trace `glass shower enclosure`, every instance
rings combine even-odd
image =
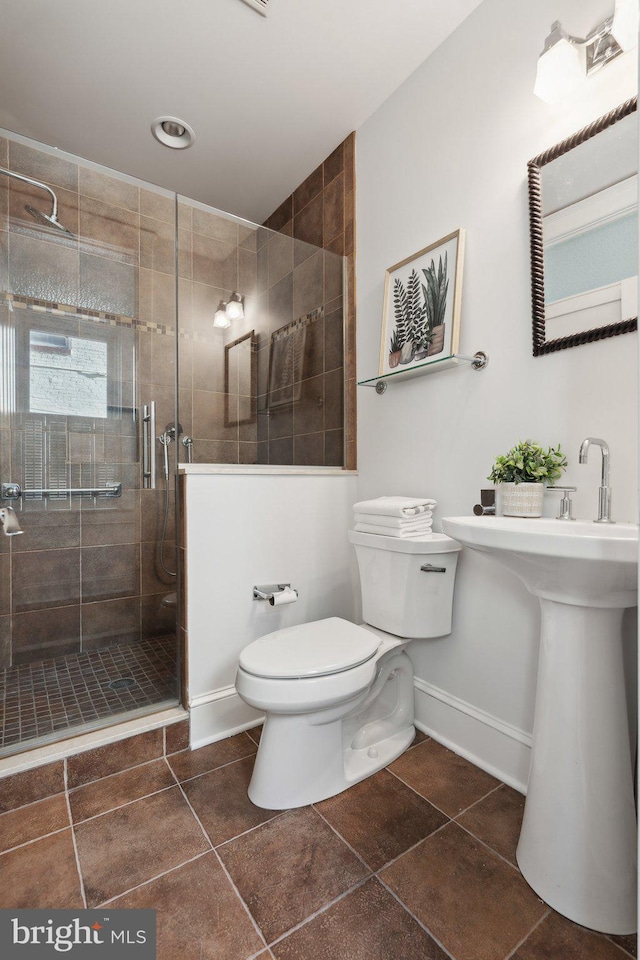
[[[180,668],[187,627],[180,613],[181,557],[176,531],[177,462],[341,467],[345,464],[344,256],[26,140],[0,132],[0,756],[179,703],[186,698]]]
[[[161,444],[142,421],[142,407],[155,409],[157,432],[164,437],[176,418],[175,196],[10,137],[0,137],[0,509],[21,531],[0,537],[0,696],[2,700],[1,755],[34,745],[178,703],[177,576],[175,541],[175,456],[166,472],[160,455],[152,477],[142,455],[161,452]]]

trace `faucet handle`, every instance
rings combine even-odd
[[[563,520],[574,520],[572,513],[572,502],[570,497],[570,493],[578,491],[576,486],[567,486],[556,485],[547,487],[548,490],[554,490],[563,492],[559,507],[559,512],[556,519]]]

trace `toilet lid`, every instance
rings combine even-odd
[[[369,631],[343,619],[334,617],[282,629],[266,635],[256,640],[242,650],[239,661],[241,668],[247,672],[260,677],[286,679],[320,676],[344,671],[368,661],[375,655],[380,644],[380,639]]]

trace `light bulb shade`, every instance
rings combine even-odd
[[[562,37],[558,41],[545,49],[538,62],[534,94],[547,103],[563,99],[571,94],[585,77],[585,69],[582,62],[583,54],[582,49]]]
[[[613,21],[611,28],[611,32],[617,42],[624,52],[634,49],[638,43],[639,10],[636,0],[616,0]]]
[[[230,321],[240,320],[244,319],[244,311],[243,298],[235,291],[230,298],[226,306],[226,314]]]
[[[229,328],[231,321],[227,313],[227,305],[224,301],[220,301],[213,320],[213,326],[217,328],[224,329]]]

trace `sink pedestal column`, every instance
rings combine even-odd
[[[539,896],[562,915],[589,928],[611,934],[629,934],[636,931],[636,818],[623,665],[621,627],[623,609],[571,605],[540,598],[542,613],[541,642],[530,775],[522,830],[517,850],[517,862],[526,880]]]

